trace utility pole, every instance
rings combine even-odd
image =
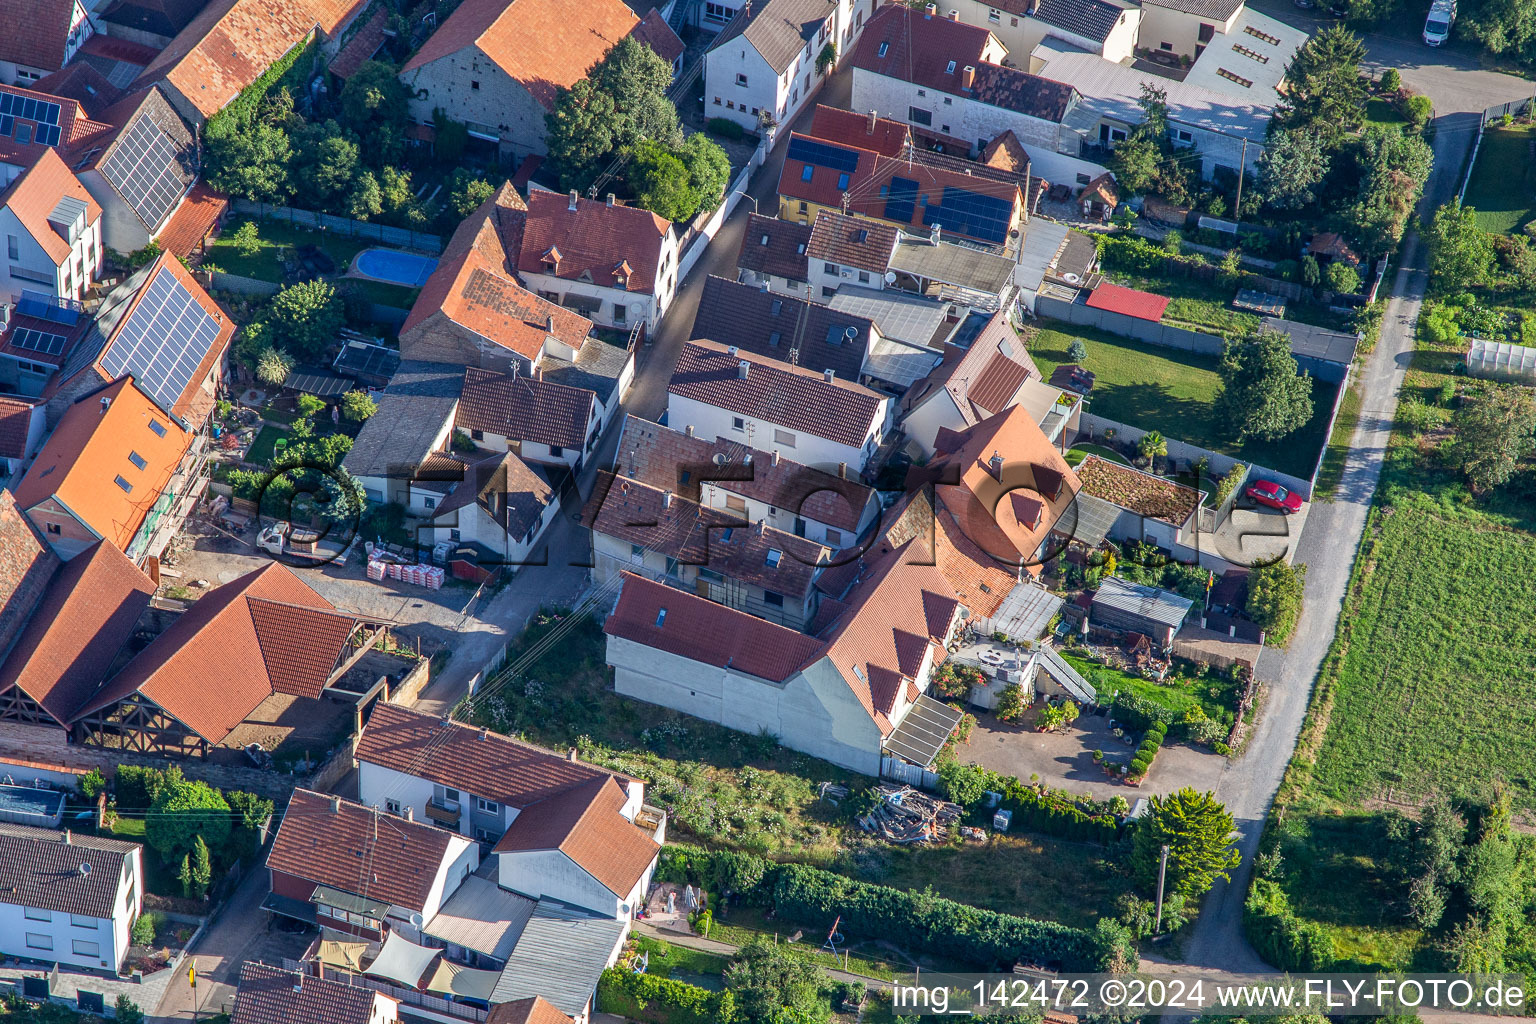
[[[1170,849],[1165,843],[1161,848],[1161,852],[1157,892],[1156,917],[1154,927],[1154,935],[1160,933],[1161,920],[1164,900],[1164,889],[1166,870]]]

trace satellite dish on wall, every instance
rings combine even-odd
[[[412,912],[409,916],[409,921],[412,926],[420,930],[424,923],[423,915],[418,912]]]
[[[893,284],[896,279],[896,275],[894,271],[888,271],[884,275],[884,280],[886,284]]]

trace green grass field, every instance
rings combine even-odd
[[[246,462],[259,465],[270,465],[274,456],[276,440],[291,438],[291,432],[268,424],[262,426],[245,457]]]
[[[231,239],[243,220],[233,217],[208,248],[206,261],[231,274],[277,283],[285,282],[281,256],[285,249],[306,245],[315,245],[335,263],[335,274],[340,275],[346,271],[357,254],[364,249],[377,247],[379,243],[330,232],[319,232],[273,220],[256,220],[260,247],[248,257],[238,250]],[[349,279],[344,282],[338,279],[335,283],[355,288],[376,304],[408,309],[420,290],[377,281]]]
[[[1396,106],[1387,100],[1378,97],[1369,99],[1366,104],[1365,119],[1367,124],[1384,125],[1397,125],[1404,124],[1406,120],[1399,111]]]
[[[1091,661],[1071,652],[1063,652],[1062,657],[1092,684],[1103,703],[1115,691],[1129,691],[1156,704],[1170,709],[1180,716],[1191,707],[1199,707],[1208,717],[1221,721],[1231,721],[1236,699],[1236,685],[1223,675],[1214,673],[1199,677],[1171,673],[1163,684],[1126,673],[1110,666]]]
[[[1331,497],[1341,480],[1353,434],[1358,424],[1362,397],[1361,389],[1356,382],[1345,394],[1316,479],[1313,500],[1326,499]]]
[[[1146,277],[1117,271],[1107,274],[1115,283],[1168,297],[1170,301],[1163,321],[1239,339],[1258,330],[1262,320],[1259,315],[1232,309],[1229,304],[1236,290],[1191,278],[1173,275]]]
[[[1058,365],[1071,362],[1067,349],[1073,337],[1082,338],[1089,352],[1083,365],[1097,377],[1089,402],[1090,413],[1148,430],[1156,429],[1171,438],[1305,478],[1311,474],[1324,442],[1337,385],[1315,379],[1313,385],[1314,412],[1310,421],[1297,432],[1276,442],[1230,443],[1214,418],[1214,402],[1220,383],[1215,357],[1143,344],[1102,332],[1047,321],[1030,344],[1030,353],[1047,379]]]
[[[1129,466],[1130,462],[1117,452],[1104,446],[1090,443],[1081,443],[1073,446],[1065,455],[1065,460],[1069,466],[1076,467],[1089,455],[1096,455],[1108,461],[1125,466]]]
[[[1536,127],[1491,128],[1484,133],[1465,197],[1465,204],[1476,209],[1478,223],[1484,230],[1502,234],[1513,234],[1536,217],[1536,160],[1532,159],[1531,148],[1536,139]]]
[[[1309,719],[1269,823],[1284,859],[1283,885],[1299,918],[1325,926],[1340,958],[1362,969],[1430,969],[1438,964],[1433,946],[1445,936],[1422,933],[1405,919],[1406,894],[1389,867],[1384,804],[1412,811],[1431,795],[1487,797],[1495,787],[1505,790],[1518,817],[1529,826],[1536,810],[1536,715],[1526,685],[1536,668],[1536,509],[1525,499],[1530,483],[1515,481],[1495,497],[1473,501],[1460,481],[1439,463],[1430,440],[1422,443],[1399,423],[1388,451],[1378,495],[1343,608],[1334,650],[1319,676]],[[1445,382],[1466,380],[1452,373],[1461,353],[1456,343],[1438,348],[1419,342],[1402,393],[1432,404]]]

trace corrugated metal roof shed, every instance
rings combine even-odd
[[[511,955],[537,905],[536,901],[504,889],[489,879],[476,874],[468,877],[444,904],[439,912],[422,929],[425,934],[505,962]]]
[[[945,305],[906,292],[841,285],[828,303],[833,309],[872,320],[883,337],[925,346],[943,341],[935,338],[945,323]]]
[[[600,976],[617,952],[627,930],[626,922],[600,917],[556,901],[540,899],[498,981],[490,1002],[496,1004],[539,995],[568,1015],[579,1015],[591,1000]]]
[[[1179,628],[1193,606],[1193,602],[1173,592],[1160,588],[1134,583],[1112,576],[1105,576],[1092,600],[1095,610],[1102,607],[1161,624],[1175,630]]]

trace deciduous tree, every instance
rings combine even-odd
[[[1217,415],[1237,442],[1255,438],[1272,442],[1291,433],[1310,420],[1313,409],[1310,377],[1298,372],[1298,364],[1291,354],[1289,336],[1277,331],[1264,330],[1251,337],[1225,343],[1219,368],[1222,384],[1216,400]]]
[[[1254,569],[1250,577],[1246,609],[1248,614],[1267,634],[1270,640],[1283,643],[1290,635],[1300,614],[1304,591],[1305,565],[1298,567],[1281,560]]]
[[[725,986],[735,995],[737,1007],[746,1024],[778,1024],[782,1021],[806,1022],[825,1021],[830,1017],[830,1005],[820,997],[821,975],[817,968],[792,951],[790,947],[758,937],[739,949],[727,966],[724,975]]]
[[[1463,473],[1475,491],[1484,492],[1501,485],[1510,479],[1522,459],[1528,455],[1536,444],[1536,403],[1529,388],[1510,385],[1492,387],[1473,397],[1469,397],[1453,417],[1453,437],[1446,448],[1448,462]]]
[[[1477,223],[1475,210],[1454,200],[1441,206],[1435,213],[1428,231],[1429,257],[1432,284],[1437,292],[1448,293],[1487,282],[1493,273],[1495,254],[1490,238]]]
[[[145,839],[165,860],[173,863],[182,856],[194,853],[196,840],[200,838],[210,847],[222,847],[228,836],[231,826],[229,805],[217,790],[200,781],[187,780],[177,775],[158,790],[146,819]]]
[[[269,305],[266,318],[277,342],[306,360],[318,356],[335,340],[345,323],[343,303],[334,286],[319,279],[285,287],[274,297]]]
[[[1277,209],[1294,210],[1310,206],[1316,201],[1318,188],[1330,169],[1330,156],[1320,135],[1307,131],[1293,131],[1281,129],[1276,131],[1258,161],[1260,179],[1268,203]]]

